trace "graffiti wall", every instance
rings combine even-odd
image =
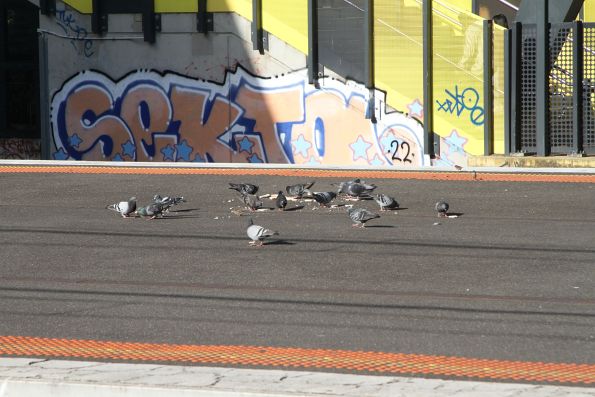
[[[171,162],[289,163],[294,164],[404,166],[431,165],[423,153],[423,127],[416,120],[400,113],[387,113],[378,106],[386,101],[378,92],[372,108],[376,108],[376,124],[366,117],[370,98],[368,91],[361,85],[326,79],[319,90],[308,84],[306,70],[267,79],[256,77],[239,68],[236,72],[228,73],[223,84],[193,79],[172,73],[161,74],[154,71],[136,71],[117,82],[99,72],[85,71],[71,78],[52,98],[53,159]]]

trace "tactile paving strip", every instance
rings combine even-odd
[[[152,175],[261,175],[328,178],[400,179],[428,180],[477,181],[574,183],[595,183],[595,174],[583,174],[561,173],[550,174],[538,173],[510,173],[456,172],[384,170],[380,171],[368,170],[338,170],[287,168],[194,168],[172,167],[124,167],[90,166],[20,166],[9,165],[0,167],[0,173],[54,173],[77,174],[113,174]]]
[[[248,346],[158,344],[152,343],[120,342],[42,338],[17,336],[0,336],[0,355],[10,356],[54,358],[73,358],[151,362],[193,363],[215,365],[233,365],[280,368],[344,370],[387,375],[391,374],[422,375],[532,382],[580,384],[588,385],[595,382],[595,365],[585,364],[529,362],[411,354],[319,349]]]

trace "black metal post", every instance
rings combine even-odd
[[[307,58],[308,74],[309,83],[315,85],[318,89],[319,60],[318,47],[318,0],[308,0],[308,54]]]
[[[433,122],[433,41],[432,0],[423,0],[423,78],[423,85],[424,97],[423,101],[424,121],[424,154],[435,157]]]
[[[154,0],[145,0],[146,4],[144,8],[142,25],[143,23],[143,29],[144,41],[151,43],[155,43],[156,39],[157,21],[160,25],[160,16],[158,17],[155,12]]]
[[[7,44],[6,32],[6,28],[5,24],[7,20],[6,11],[6,7],[2,6],[0,9],[0,26],[3,26],[0,30],[0,46],[3,50],[0,50],[0,137],[2,137],[7,128],[7,96],[8,86],[7,82],[6,53],[5,49]]]
[[[505,127],[504,136],[504,154],[508,156],[511,152],[511,124],[512,120],[511,113],[511,99],[510,101],[511,93],[511,51],[511,31],[510,29],[504,32],[504,129]]]
[[[364,19],[365,20],[364,37],[365,75],[365,86],[368,88],[374,88],[374,8],[374,0],[367,0],[366,3]]]
[[[493,115],[494,111],[493,106],[493,76],[494,72],[493,65],[493,22],[490,20],[484,20],[483,25],[484,55],[483,53],[484,69],[484,134],[484,155],[491,155],[494,151],[494,120]]]
[[[479,15],[479,5],[478,0],[472,0],[472,13]]]
[[[51,159],[51,138],[50,115],[50,96],[49,92],[48,43],[46,33],[40,33],[38,38],[39,64],[39,107],[40,111],[39,116],[39,120],[41,144],[41,159],[46,160]]]
[[[522,24],[518,22],[513,25],[511,33],[511,45],[510,92],[510,113],[511,117],[510,128],[510,153],[519,153],[522,149],[522,123],[521,125],[523,107],[522,100],[522,68]]]
[[[213,17],[212,13],[208,13],[207,0],[198,0],[197,26],[197,32],[207,34],[208,32],[213,30]]]
[[[583,54],[584,42],[584,27],[582,21],[575,21],[573,25],[573,74],[574,78],[573,83],[573,136],[574,150],[575,154],[580,154],[584,152],[583,139],[583,122],[584,108],[583,104],[584,58]]]
[[[39,5],[40,11],[42,15],[46,15],[55,14],[56,10],[56,0],[39,0]]]
[[[549,93],[550,51],[549,45],[550,41],[550,33],[548,15],[548,0],[538,0],[536,9],[537,17],[537,39],[536,62],[536,129],[537,135],[536,139],[538,156],[547,156],[551,153],[550,136],[549,109],[550,98]]]
[[[251,34],[253,46],[253,50],[258,50],[260,54],[264,54],[263,34],[262,23],[262,0],[252,0],[252,15]]]

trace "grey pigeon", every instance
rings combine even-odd
[[[352,208],[348,210],[348,214],[354,223],[352,226],[357,227],[365,227],[365,223],[370,220],[381,217],[379,215],[362,208]]]
[[[398,203],[394,198],[384,194],[377,194],[375,198],[375,201],[379,204],[380,208],[381,211],[385,211],[387,210],[399,208],[399,204]]]
[[[241,198],[244,203],[249,210],[254,211],[262,207],[263,203],[262,202],[256,195],[250,194],[242,194]]]
[[[163,214],[163,208],[160,204],[154,203],[152,203],[144,207],[142,207],[136,210],[136,214],[144,218],[154,219],[158,216],[162,216]]]
[[[275,207],[283,211],[286,207],[288,203],[287,199],[281,190],[280,192],[279,190],[278,195],[275,201]]]
[[[435,204],[435,209],[440,217],[444,217],[448,216],[447,211],[448,213],[449,205],[446,201],[441,200]]]
[[[356,183],[362,183],[362,181],[358,178],[353,180],[345,182],[341,182],[339,183],[337,193],[340,194],[347,194],[347,190],[349,185]]]
[[[369,196],[369,195],[376,187],[375,185],[358,183],[352,183],[348,185],[347,184],[346,191],[347,195],[354,197],[360,197]]]
[[[291,185],[286,187],[286,191],[289,195],[297,198],[301,198],[306,194],[311,195],[311,192],[309,190],[314,184],[316,182],[309,182],[311,183],[299,184]]]
[[[170,208],[181,203],[186,202],[186,200],[182,197],[168,196],[162,197],[158,194],[154,196],[153,201],[155,204],[159,204],[162,208],[164,213],[165,212],[169,212]]]
[[[246,231],[248,236],[251,240],[250,245],[256,246],[260,246],[264,245],[263,240],[269,237],[280,234],[278,232],[267,229],[262,226],[253,224],[252,218],[250,219],[248,227]]]
[[[240,184],[233,183],[229,183],[230,187],[229,188],[237,191],[241,194],[256,194],[256,192],[260,189],[257,185],[245,183],[238,183]]]
[[[328,206],[328,205],[332,200],[336,198],[336,193],[332,192],[315,192],[317,193],[313,193],[313,196],[314,200],[320,204],[320,206]]]
[[[120,213],[122,217],[127,218],[136,210],[137,203],[136,202],[136,197],[132,197],[125,201],[121,201],[117,203],[109,205],[106,208]]]

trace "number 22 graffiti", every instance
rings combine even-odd
[[[399,141],[394,139],[391,143],[391,148],[392,150],[394,146],[394,150],[392,153],[392,160],[395,160],[408,163],[412,163],[412,160],[408,158],[411,154],[412,157],[410,146],[408,142],[404,141],[399,145]],[[398,155],[399,148],[405,150],[406,148],[406,153],[404,158],[400,158]],[[391,153],[390,149],[388,152]]]

